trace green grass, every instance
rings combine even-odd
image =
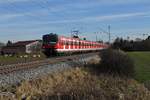
[[[22,58],[21,59],[19,54],[17,58],[17,56],[9,57],[11,56],[6,57],[4,56],[0,56],[0,65],[12,64],[21,63],[28,62],[32,61],[45,59],[45,56],[43,54],[39,54],[41,55],[40,59],[39,57],[34,58],[34,57],[31,56],[33,55],[28,55],[28,58],[24,58],[24,57]],[[23,55],[22,54],[22,56],[23,56]]]
[[[129,56],[134,60],[135,64],[135,77],[138,81],[143,82],[150,80],[150,52],[128,52]]]
[[[0,64],[9,64],[17,62],[18,62],[22,59],[15,57],[8,57],[0,56]]]

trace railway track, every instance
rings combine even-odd
[[[38,67],[46,65],[53,64],[60,62],[69,61],[79,59],[80,56],[80,58],[88,56],[95,54],[97,53],[87,53],[89,54],[84,54],[78,55],[80,54],[76,55],[68,56],[54,57],[43,60],[30,62],[26,63],[15,64],[4,66],[0,66],[0,75],[7,74],[17,71],[21,70],[25,70]]]

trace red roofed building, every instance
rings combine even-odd
[[[41,49],[41,44],[40,40],[32,40],[28,41],[19,41],[10,45],[8,45],[2,48],[2,50],[1,50],[3,54],[12,54],[27,53],[32,53],[37,52],[38,49]]]

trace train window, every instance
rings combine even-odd
[[[74,45],[76,45],[76,42],[74,42]]]
[[[79,45],[81,45],[81,42],[79,40]]]
[[[71,45],[73,45],[73,41],[71,41]]]
[[[75,40],[75,45],[77,45],[77,42]]]
[[[65,41],[63,41],[64,46],[65,45]]]
[[[78,42],[76,40],[76,45],[78,45]]]
[[[66,45],[69,45],[69,43],[70,42],[66,41]]]
[[[70,45],[70,41],[67,41],[67,44]]]
[[[78,42],[76,40],[76,45],[78,45]]]

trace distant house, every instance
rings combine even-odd
[[[32,40],[28,41],[19,41],[10,45],[4,46],[1,51],[3,55],[4,54],[13,54],[26,53],[30,54],[31,53],[39,52],[41,49],[41,44],[42,44],[40,40]]]
[[[0,56],[1,54],[2,46],[1,48],[0,46]]]
[[[139,42],[143,40],[141,38],[137,38],[136,37],[135,41]]]
[[[5,44],[0,42],[0,56],[1,54],[2,46],[3,48]]]

